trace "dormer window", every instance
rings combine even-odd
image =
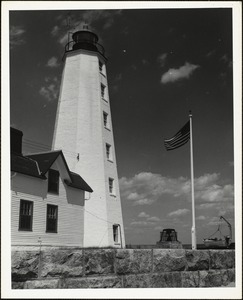
[[[54,194],[59,194],[59,172],[56,170],[51,169],[49,170],[48,179],[48,192]]]

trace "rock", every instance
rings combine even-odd
[[[124,288],[150,288],[151,286],[151,275],[149,274],[134,274],[132,275],[125,275],[123,279],[124,284]]]
[[[74,277],[79,276],[79,277],[83,275],[83,254],[82,250],[72,249],[59,250],[57,249],[51,249],[45,251],[42,255],[42,264],[41,277]]]
[[[156,272],[163,272],[178,271],[182,271],[186,269],[187,263],[186,257],[185,250],[179,249],[169,249],[171,250],[163,249],[154,249],[153,252],[153,271]]]
[[[85,275],[102,274],[113,274],[114,272],[114,250],[106,249],[101,249],[97,250],[85,250],[84,253],[84,263]]]
[[[151,286],[149,287],[156,288],[166,288],[181,287],[182,281],[181,272],[166,272],[157,274],[156,273],[152,274],[151,279]]]
[[[18,281],[24,281],[30,279],[37,278],[38,276],[38,271],[39,259],[40,253],[36,251],[12,251],[11,264],[12,262],[12,280],[17,282]]]
[[[209,250],[210,258],[211,261],[210,266],[211,269],[225,269],[234,268],[235,266],[235,251],[233,250]]]
[[[147,273],[152,271],[152,250],[142,249],[129,249],[125,250],[121,249],[117,249],[119,250],[116,250],[116,270],[117,274],[126,274],[143,273]]]
[[[77,289],[84,288],[121,288],[122,286],[122,279],[116,276],[98,276],[100,277],[96,277],[76,278],[72,278],[64,279],[63,281],[62,288],[69,289],[74,289],[79,288]]]
[[[210,259],[209,251],[203,250],[199,250],[195,251],[191,250],[186,250],[187,269],[187,270],[192,271],[203,270],[207,270],[209,269]]]
[[[199,275],[198,271],[186,271],[182,272],[181,271],[182,281],[182,287],[186,288],[189,287],[199,287]]]

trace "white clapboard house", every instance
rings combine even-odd
[[[74,246],[83,247],[84,235],[84,216],[85,194],[92,193],[92,189],[84,180],[81,176],[76,173],[70,171],[62,151],[60,150],[28,155],[26,156],[22,154],[22,139],[23,133],[17,129],[11,128],[11,192],[12,196],[11,203],[11,240],[12,246],[24,245],[28,246],[32,245],[55,246]]]

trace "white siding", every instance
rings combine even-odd
[[[59,187],[59,195],[54,195],[47,193],[47,188],[48,180],[43,180],[20,174],[18,174],[12,179],[11,186],[12,193],[11,210],[11,235],[12,245],[38,245],[38,240],[40,237],[42,241],[42,245],[63,246],[83,246],[84,224],[84,191],[69,187],[64,184],[60,178]],[[33,220],[32,231],[19,231],[19,217],[20,199],[33,201]],[[58,205],[58,224],[57,233],[46,233],[46,212],[47,204]]]

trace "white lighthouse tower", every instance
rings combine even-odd
[[[89,30],[87,25],[84,25],[82,29],[77,31],[72,34],[72,41],[66,45],[65,54],[65,59],[55,125],[52,149],[55,150],[60,149],[64,152],[69,168],[83,177],[93,189],[93,193],[87,195],[84,208],[84,247],[116,247],[121,248],[125,247],[125,241],[116,161],[115,150],[111,117],[110,103],[106,70],[106,58],[104,53],[104,49],[98,42],[98,36]]]

